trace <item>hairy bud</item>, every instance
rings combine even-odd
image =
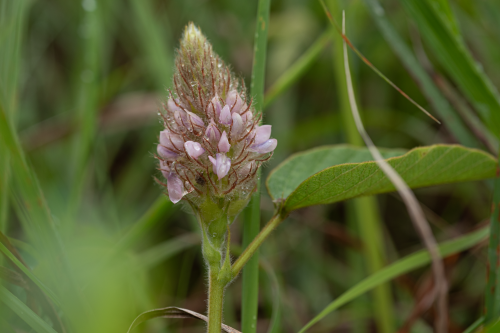
[[[166,180],[166,186],[171,202],[176,203],[182,199],[188,202],[202,220],[208,224],[223,217],[230,223],[247,204],[251,194],[256,188],[256,174],[259,167],[270,158],[277,144],[276,139],[271,139],[271,125],[259,126],[260,116],[256,113],[241,81],[237,79],[212,48],[210,44],[197,27],[190,23],[185,30],[175,62],[176,69],[173,79],[173,89],[166,104],[162,118],[165,129],[161,131],[157,148],[159,163],[159,169]]]

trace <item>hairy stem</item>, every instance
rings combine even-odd
[[[222,318],[223,308],[223,296],[225,285],[223,282],[218,279],[220,269],[216,266],[211,266],[209,274],[209,293],[208,316],[209,319],[208,324],[208,333],[220,333],[221,331]]]

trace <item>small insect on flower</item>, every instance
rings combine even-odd
[[[174,91],[170,95],[161,116],[165,129],[161,131],[157,148],[159,167],[167,182],[166,186],[170,200],[175,204],[184,198],[195,210],[200,211],[200,207],[216,206],[227,214],[229,223],[246,206],[251,193],[256,189],[256,176],[258,168],[270,158],[277,145],[277,139],[271,139],[271,125],[259,126],[260,118],[256,113],[246,92],[245,88],[213,50],[211,45],[197,27],[190,23],[185,29],[175,61],[176,70],[173,79]]]

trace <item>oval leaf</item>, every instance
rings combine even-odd
[[[268,191],[274,200],[285,200],[284,209],[288,211],[312,205],[333,203],[364,195],[371,195],[395,191],[394,187],[377,165],[366,148],[360,148],[342,145],[325,147],[294,155],[279,166],[270,174],[267,180]],[[414,188],[456,182],[486,179],[494,177],[496,170],[496,162],[493,156],[476,149],[471,149],[456,145],[432,145],[434,146],[416,148],[403,155],[401,150],[381,150],[382,155],[387,158],[389,163],[403,178],[410,188]]]

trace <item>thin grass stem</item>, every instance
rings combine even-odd
[[[383,158],[364,128],[360,116],[356,103],[353,89],[348,60],[347,44],[344,38],[344,63],[350,104],[352,113],[358,130],[374,159],[382,170],[394,185],[401,196],[408,210],[410,217],[422,239],[425,246],[431,255],[434,281],[434,297],[438,298],[437,307],[436,332],[441,333],[447,332],[447,283],[443,263],[438,250],[438,246],[431,229],[419,204],[412,191],[401,177]],[[342,33],[345,37],[345,13],[343,13],[342,28]]]
[[[257,112],[262,112],[264,104],[264,92],[266,63],[267,43],[267,33],[269,25],[270,0],[259,0],[258,4],[256,26],[256,31],[254,45],[254,54],[251,84],[251,94]],[[256,333],[258,298],[258,280],[259,276],[258,265],[258,255],[256,252],[243,271],[242,284],[242,308],[241,312],[242,320],[242,331],[246,333]],[[258,234],[260,227],[260,168],[257,174],[257,188],[256,192],[252,197],[248,208],[246,209],[243,230],[243,247],[246,248]]]

